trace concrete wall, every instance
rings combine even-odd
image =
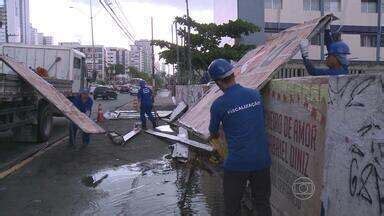
[[[379,216],[384,215],[384,75],[360,76],[337,78],[331,78],[329,86],[329,101],[327,123],[327,131],[325,171],[324,181],[325,187],[323,194],[323,198],[327,215],[331,216],[346,215],[359,215]]]
[[[176,88],[175,98],[177,103],[184,102],[190,107],[194,105],[197,102],[203,97],[208,89],[208,86],[206,85],[194,85],[190,86],[184,85],[177,85]]]
[[[328,91],[327,92],[328,82],[327,78],[298,78],[286,80],[274,80],[267,85],[263,90],[264,95],[266,123],[269,144],[272,161],[271,173],[272,191],[271,201],[275,215],[289,215],[296,216],[319,215],[321,207],[321,190],[323,171],[324,149]],[[309,178],[312,182],[310,186],[305,182],[301,182],[300,177]],[[298,194],[300,191],[300,187],[304,187],[303,192],[308,193],[308,197],[303,194]]]

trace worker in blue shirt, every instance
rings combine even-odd
[[[152,110],[154,101],[154,98],[152,90],[148,87],[146,86],[146,82],[142,79],[139,84],[140,84],[140,88],[137,96],[139,101],[140,107],[140,116],[142,124],[142,128],[145,130],[147,129],[146,124],[146,118],[145,114],[146,114],[151,122],[152,122],[153,128],[156,128],[156,121],[152,114]]]
[[[93,101],[89,95],[89,90],[87,89],[81,89],[78,95],[71,99],[72,102],[77,109],[83,113],[90,117],[92,111]],[[78,126],[72,122],[70,122],[69,133],[69,145],[70,147],[74,147],[76,142],[76,137],[78,129]],[[90,141],[90,135],[86,133],[82,132],[82,140],[83,144],[82,148],[84,148],[89,145]]]
[[[211,115],[209,128],[211,139],[218,139],[220,123],[222,124],[228,148],[228,155],[224,162],[224,178],[223,182],[225,206],[226,215],[240,215],[241,207],[241,201],[247,182],[250,182],[251,192],[255,211],[260,215],[267,216],[271,215],[270,200],[269,202],[271,192],[270,171],[271,160],[268,147],[265,127],[263,103],[260,93],[256,90],[243,87],[236,83],[232,65],[226,59],[217,59],[210,64],[208,71],[210,76],[224,93],[221,97],[217,98],[213,103],[211,107]]]
[[[346,56],[350,54],[350,49],[346,43],[340,40],[336,40],[334,35],[331,32],[330,27],[330,23],[326,27],[324,36],[325,42],[328,52],[326,60],[326,64],[329,69],[319,68],[315,68],[308,58],[309,56],[309,51],[308,49],[309,45],[309,41],[306,39],[300,42],[300,47],[304,64],[309,74],[314,76],[333,75],[348,75],[348,70],[349,62]]]

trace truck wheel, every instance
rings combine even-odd
[[[47,141],[50,137],[52,129],[53,121],[53,117],[52,112],[49,105],[42,105],[38,112],[38,118],[37,137],[39,142],[43,142]]]

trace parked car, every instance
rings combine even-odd
[[[117,99],[117,94],[113,89],[106,87],[96,87],[93,93],[93,96],[95,100],[99,98],[106,99]]]
[[[125,85],[126,86],[121,86],[120,88],[120,92],[123,93],[130,93],[130,87]]]
[[[130,87],[130,94],[133,95],[137,95],[140,88],[139,86],[133,85]]]

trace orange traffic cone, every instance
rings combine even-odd
[[[100,103],[98,106],[98,109],[97,122],[103,122],[104,120],[104,118],[102,108]]]

